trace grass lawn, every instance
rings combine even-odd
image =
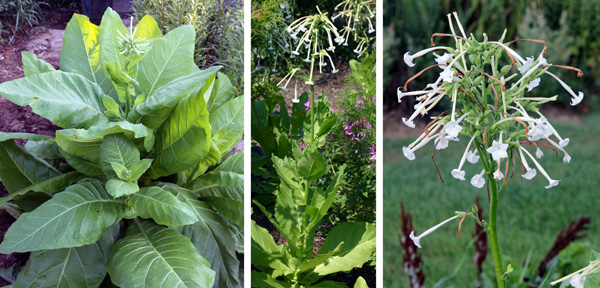
[[[531,181],[521,180],[518,169],[509,181],[500,200],[498,224],[500,244],[505,268],[510,262],[516,271],[510,278],[515,281],[519,278],[520,269],[531,250],[531,264],[528,272],[533,273],[552,245],[558,233],[572,221],[582,216],[593,217],[586,238],[575,242],[588,245],[585,253],[576,257],[572,268],[578,269],[586,265],[590,248],[600,249],[600,176],[600,115],[588,115],[579,123],[552,123],[563,138],[571,138],[570,144],[566,148],[572,157],[571,163],[563,164],[562,153],[558,159],[552,150],[543,149],[546,155],[539,161],[552,178],[561,180],[559,185],[550,189],[544,189],[548,182],[540,173]],[[430,156],[433,148],[432,142],[416,152],[416,160],[410,162],[403,156],[402,147],[411,143],[415,139],[384,140],[384,194],[384,287],[410,287],[403,267],[402,250],[397,236],[400,232],[400,201],[404,201],[405,209],[412,214],[416,236],[430,227],[454,215],[454,211],[464,211],[475,202],[475,197],[479,196],[486,220],[489,212],[489,203],[486,188],[478,189],[470,185],[470,178],[482,170],[481,161],[476,164],[465,163],[466,181],[457,180],[451,176],[450,171],[457,167],[468,140],[463,137],[460,142],[450,142],[448,149],[435,152],[435,158],[445,183],[441,183]],[[462,224],[461,237],[457,238],[458,221],[451,222],[421,240],[423,260],[427,287],[433,287],[437,281],[451,274],[459,266],[457,274],[439,287],[472,287],[476,280],[476,270],[472,262],[474,249],[469,243],[475,228],[473,220],[469,218]],[[488,243],[488,255],[484,263],[484,270],[494,282],[492,256]],[[464,253],[464,264],[458,266]],[[550,280],[556,280],[559,274],[555,274]],[[534,155],[534,149],[528,149]]]

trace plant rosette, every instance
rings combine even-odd
[[[0,95],[21,106],[30,106],[33,112],[64,128],[56,132],[56,137],[24,133],[0,133],[0,179],[10,195],[1,199],[2,206],[18,220],[9,228],[0,247],[0,253],[32,252],[31,257],[16,279],[14,287],[44,286],[50,288],[65,282],[75,287],[98,287],[110,274],[110,281],[121,287],[241,287],[239,264],[235,254],[243,251],[243,163],[243,152],[228,155],[243,136],[243,99],[234,97],[233,88],[227,77],[219,72],[220,66],[199,71],[193,60],[195,32],[192,26],[182,26],[163,35],[154,19],[148,15],[128,31],[118,14],[108,8],[99,27],[91,23],[86,16],[75,14],[67,26],[60,57],[60,72],[28,51],[22,54],[25,77],[0,84]],[[27,139],[25,147],[17,146],[12,139]]]

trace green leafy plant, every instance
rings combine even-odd
[[[111,282],[121,287],[241,287],[239,268],[236,252],[243,252],[243,153],[229,153],[243,135],[243,98],[235,98],[230,80],[216,66],[202,71],[193,63],[195,29],[188,25],[174,29],[163,36],[155,20],[149,16],[142,18],[135,28],[128,31],[117,13],[108,8],[99,27],[89,22],[87,17],[75,14],[66,28],[60,60],[61,71],[55,71],[53,67],[29,52],[23,52],[24,78],[0,84],[0,95],[21,106],[30,105],[33,112],[64,128],[56,132],[56,137],[23,133],[0,133],[0,178],[10,195],[1,199],[2,206],[18,219],[8,230],[0,247],[0,253],[32,252],[30,259],[14,283],[15,287],[56,286],[66,281],[73,287],[98,287],[109,274]],[[28,139],[25,147],[17,146],[12,139]]]

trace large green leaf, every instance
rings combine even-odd
[[[139,217],[146,218],[152,218],[157,224],[169,226],[178,226],[187,225],[195,223],[199,220],[196,214],[190,205],[179,200],[178,198],[168,191],[166,191],[159,187],[142,187],[139,192],[132,195],[130,199],[131,204]]]
[[[13,193],[18,190],[57,176],[62,174],[46,162],[17,145],[12,140],[0,142],[0,173],[0,180],[3,184],[9,193]]]
[[[212,130],[212,138],[222,155],[229,152],[234,146],[238,144],[244,132],[244,106],[243,97],[237,97],[223,105],[210,114],[210,123]]]
[[[134,37],[137,39],[141,39],[150,40],[155,38],[159,38],[163,36],[161,31],[156,21],[152,16],[146,15],[139,22],[136,26]]]
[[[207,104],[208,110],[211,114],[223,105],[229,101],[235,96],[233,87],[228,77],[220,71],[217,75],[217,78],[213,87],[210,94],[206,94],[205,97]],[[208,99],[206,99],[208,95]]]
[[[124,179],[118,176],[113,167],[115,163],[120,165],[129,170],[133,165],[135,163],[140,160],[140,154],[138,149],[132,141],[122,133],[118,133],[116,134],[106,135],[100,147],[100,156],[101,168],[108,179],[115,178],[120,178],[126,182],[128,177]],[[128,176],[132,175],[130,170],[130,171]]]
[[[189,25],[185,25],[172,30],[163,37],[154,41],[152,47],[138,63],[138,70],[137,79],[140,85],[139,88],[146,96],[151,95],[155,90],[169,82],[179,77],[187,75],[193,72],[195,64],[193,57],[195,42],[195,32],[193,27]]]
[[[154,144],[154,135],[152,130],[141,124],[133,124],[126,121],[121,122],[111,122],[101,126],[94,126],[89,129],[66,129],[57,131],[56,136],[56,141],[61,149],[61,152],[69,164],[82,173],[92,176],[103,174],[100,162],[100,147],[105,136],[120,133],[124,133],[126,137],[133,139],[137,146],[149,152]]]
[[[298,265],[298,260],[292,257],[285,246],[286,245],[276,245],[272,236],[266,229],[261,227],[253,221],[251,221],[251,261],[252,265],[259,266],[269,267],[277,271],[277,274],[290,275],[294,272]]]
[[[65,128],[87,128],[96,124],[103,124],[108,121],[104,114],[104,109],[101,100],[103,93],[100,87],[80,75],[61,71],[51,71],[18,79],[0,84],[0,94],[12,102],[20,106],[30,106],[33,112],[51,121],[58,126]]]
[[[244,166],[244,155],[243,151],[239,151],[231,156],[213,170],[201,176],[191,183],[191,190],[199,197],[207,197],[211,196],[228,198],[240,201],[243,201],[243,189],[241,192],[236,189],[223,189],[221,188],[230,187],[235,188],[243,186],[244,180],[243,172]]]
[[[123,35],[127,35],[128,31],[119,15],[109,7],[104,14],[99,29],[99,35],[98,39],[99,43],[99,65],[105,75],[110,81],[109,73],[107,69],[107,64],[112,63],[122,71],[125,71],[125,56],[120,53],[120,42],[118,38],[119,34]],[[115,101],[118,98],[114,96],[118,94],[119,98],[124,100],[123,96],[118,93],[124,93],[122,87],[117,87],[112,83],[113,87],[115,90],[112,96]]]
[[[299,250],[298,241],[301,241],[300,237],[302,232],[302,223],[306,206],[305,199],[305,192],[301,184],[296,167],[296,162],[292,159],[287,157],[283,159],[273,156],[272,158],[276,171],[280,178],[281,182],[279,186],[279,191],[275,208],[275,218],[285,232],[290,238],[288,241],[293,254],[297,256],[305,253]]]
[[[305,151],[300,159],[298,159],[298,169],[299,175],[312,181],[316,181],[326,173],[326,166],[325,161],[322,155],[319,151],[313,152],[307,149],[307,151]]]
[[[72,171],[64,174],[61,174],[52,178],[31,185],[16,191],[12,193],[5,197],[0,198],[0,205],[1,205],[11,200],[15,197],[19,197],[24,195],[30,192],[36,192],[50,194],[64,190],[72,184],[86,176],[76,171]]]
[[[0,132],[0,142],[1,142],[12,139],[24,139],[36,141],[40,141],[54,139],[53,137],[45,135],[28,133],[14,132]]]
[[[292,288],[292,283],[285,281],[275,279],[268,274],[263,272],[255,271],[251,271],[251,283],[252,287],[259,288]]]
[[[80,181],[80,182],[69,187],[64,191],[59,193],[32,212],[21,215],[13,225],[7,231],[3,241],[0,245],[0,253],[26,252],[47,249],[56,249],[80,246],[95,243],[105,231],[120,220],[126,208],[126,204],[122,201],[116,200],[106,193],[101,182],[96,180]]]
[[[29,76],[50,71],[54,71],[56,69],[52,65],[48,63],[43,60],[37,58],[36,55],[31,52],[27,51],[21,51],[23,66],[23,71],[25,76]]]
[[[196,287],[201,288],[212,287],[214,279],[215,272],[210,269],[210,263],[200,255],[189,239],[173,229],[158,225],[148,220],[141,221],[136,219],[130,223],[124,238],[118,241],[111,253],[108,269],[112,282],[116,285],[123,288],[135,287],[178,288],[188,287],[192,288]]]
[[[189,95],[182,99],[173,110],[169,116],[158,130],[155,146],[155,160],[146,174],[151,178],[155,179],[159,177],[177,173],[194,166],[204,158],[209,152],[211,145],[211,130],[208,113],[203,95],[206,91],[204,89],[197,93]]]
[[[307,275],[309,277],[315,277],[319,278],[326,275],[343,271],[349,272],[356,267],[360,267],[370,259],[372,254],[375,250],[376,244],[376,228],[374,223],[356,222],[345,222],[337,225],[330,231],[318,254],[326,254],[334,250],[338,247],[339,243],[344,242],[344,252],[336,256],[330,258],[322,264],[316,266],[312,272]]]
[[[105,76],[100,64],[100,50],[99,27],[89,21],[88,17],[80,14],[74,14],[67,26],[64,34],[63,43],[60,54],[60,70],[67,72],[72,72],[81,75],[101,87],[104,94],[108,95],[114,98],[115,96],[114,88],[109,80]]]
[[[198,200],[191,192],[179,190],[178,198],[188,203],[193,209],[196,214],[199,221],[194,224],[181,227],[180,230],[182,234],[190,239],[196,248],[211,264],[211,269],[216,270],[215,287],[241,287],[238,280],[239,270],[239,262],[236,257],[235,252],[235,240],[227,225],[221,216],[217,213],[206,203]]]
[[[217,72],[221,67],[212,67],[205,70],[200,70],[188,75],[177,78],[157,89],[151,95],[146,97],[145,101],[134,107],[128,116],[129,122],[140,122],[154,130],[158,129],[169,116],[180,100],[189,95],[194,95],[200,91],[209,89],[214,81],[215,76]]]
[[[104,279],[106,275],[106,266],[108,262],[109,253],[113,246],[119,232],[119,225],[115,225],[104,233],[96,243],[80,247],[37,251],[32,253],[28,262],[19,275],[14,286],[15,288],[28,287],[56,287],[60,288],[91,287],[98,287]]]

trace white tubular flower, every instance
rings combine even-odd
[[[539,77],[535,79],[530,82],[527,86],[527,92],[529,92],[534,88],[538,86],[539,86],[539,84],[541,80]]]
[[[295,88],[295,92],[294,99],[292,99],[293,104],[294,103],[298,103],[300,102],[298,97],[297,84],[297,80],[296,78]]]
[[[502,134],[501,132],[499,139],[499,141],[493,140],[492,146],[485,150],[492,155],[494,161],[499,161],[499,160],[504,158],[508,158],[507,150],[508,146],[507,142],[506,144],[502,142]]]
[[[565,83],[559,78],[555,75],[547,71],[545,73],[551,76],[556,79],[567,92],[573,97],[572,100],[571,105],[574,106],[578,104],[582,101],[584,97],[584,93],[580,91],[579,91],[577,95],[575,95],[574,91]]]
[[[535,120],[535,126],[532,127],[529,131],[527,135],[529,141],[537,141],[543,138],[548,138],[552,133],[552,131],[548,125],[547,119],[543,116],[538,119]]]
[[[457,137],[462,130],[462,127],[460,126],[458,121],[450,120],[452,121],[450,121],[444,125],[443,131],[447,134],[446,138],[453,138]]]
[[[406,97],[407,96],[416,96],[425,94],[430,92],[432,91],[423,91],[425,90],[406,92],[402,92],[400,88],[402,87],[398,87],[397,92],[398,99],[398,103],[401,103],[402,98]]]
[[[411,231],[410,235],[409,236],[410,238],[414,243],[417,247],[422,248],[420,244],[420,240],[424,237],[433,232],[445,224],[451,221],[452,220],[459,218],[459,216],[455,215],[432,227],[421,234],[422,235],[416,236],[414,235],[414,231]]]
[[[471,150],[467,152],[467,156],[466,158],[470,163],[474,164],[478,162],[480,157],[478,155],[476,150]]]
[[[402,120],[405,125],[411,128],[415,128],[415,124],[413,120],[407,119],[404,117],[402,117]]]
[[[448,47],[442,46],[436,46],[438,47],[434,47],[422,50],[412,56],[410,52],[406,52],[404,55],[404,62],[410,67],[414,67],[415,65],[413,62],[414,59],[422,56],[432,51],[443,49],[448,50]]]
[[[576,288],[584,288],[584,283],[586,279],[586,276],[582,276],[581,274],[574,274],[576,275],[572,276],[569,282],[570,284],[571,285]]]
[[[524,63],[523,64],[521,68],[518,68],[519,72],[522,74],[523,74],[531,67],[533,63],[534,58],[533,56],[531,57],[527,57],[527,61]]]
[[[500,180],[504,179],[504,175],[501,171],[499,166],[498,169],[493,173],[494,179],[499,180]]]
[[[478,188],[482,188],[485,184],[484,173],[485,175],[485,170],[482,170],[482,172],[473,176],[470,182],[471,182],[472,185]]]
[[[540,146],[536,146],[536,156],[539,160],[540,159],[543,157],[543,151],[540,151],[542,150],[538,147]]]
[[[452,170],[451,175],[455,178],[461,180],[466,180],[464,176],[465,176],[465,172],[462,168],[467,157],[467,155],[469,151],[470,146],[472,143],[474,139],[474,137],[472,137],[468,143],[464,153],[459,164],[459,168]]]
[[[465,181],[465,171],[463,170],[453,169],[451,172],[452,176],[457,179],[460,180]]]
[[[526,171],[525,174],[522,174],[522,177],[528,180],[530,180],[536,176],[537,172],[535,169],[530,168],[526,160],[523,156],[523,154],[521,150],[525,150],[523,149],[525,148],[519,147],[518,151],[523,165]]]
[[[439,67],[443,69],[447,67],[448,62],[450,62],[453,58],[453,54],[448,53],[444,53],[444,55],[436,58],[435,61],[440,65]]]
[[[435,149],[438,150],[442,150],[448,147],[449,140],[446,138],[444,133],[441,133],[437,138],[435,144],[436,142]]]
[[[414,151],[409,147],[406,147],[406,146],[402,148],[404,156],[409,160],[412,161],[415,159]]]
[[[538,169],[542,174],[549,182],[549,184],[544,188],[548,189],[552,187],[556,186],[559,184],[560,180],[555,180],[550,178],[549,176],[543,168],[535,159],[526,149],[522,149],[521,151],[522,151],[530,157],[530,158],[534,163]]]
[[[445,82],[452,83],[453,79],[454,71],[451,70],[450,67],[446,67],[440,74],[440,76],[443,80]]]

